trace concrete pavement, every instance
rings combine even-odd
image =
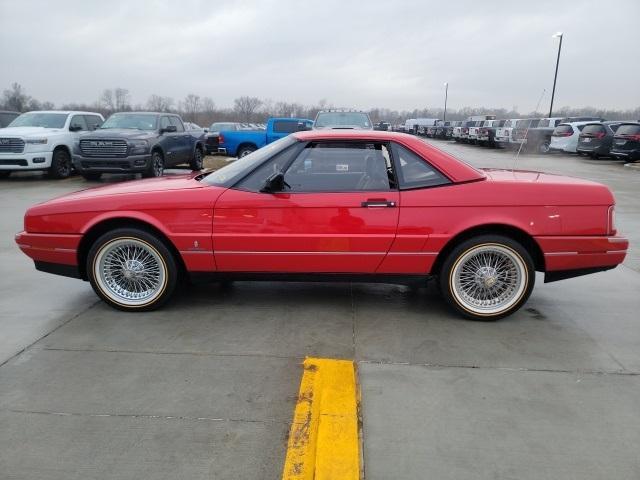
[[[525,309],[495,324],[463,321],[447,309],[432,284],[425,288],[359,284],[235,283],[230,286],[198,286],[184,293],[160,311],[133,315],[113,310],[98,302],[87,283],[36,272],[28,259],[13,244],[13,234],[20,229],[24,209],[34,202],[90,185],[80,179],[58,182],[23,176],[0,181],[0,198],[4,206],[0,223],[0,289],[10,294],[0,297],[0,384],[0,471],[10,479],[72,479],[279,478],[285,456],[286,439],[300,379],[300,362],[304,356],[357,359],[361,385],[365,474],[368,479],[547,478],[551,479],[640,478],[640,424],[640,325],[636,317],[640,307],[640,212],[636,200],[640,173],[606,161],[594,163],[567,156],[523,157],[517,167],[546,169],[607,182],[618,196],[618,226],[631,237],[633,251],[625,265],[612,271],[545,285],[540,279]],[[438,142],[434,144],[476,165],[511,167],[513,158],[506,152]]]

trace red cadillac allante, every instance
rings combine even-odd
[[[127,311],[153,310],[168,300],[180,279],[204,277],[210,280],[241,279],[355,281],[402,283],[436,277],[446,301],[462,315],[475,319],[498,319],[516,311],[530,296],[537,271],[544,272],[548,282],[613,268],[624,260],[629,242],[614,229],[614,196],[606,186],[583,180],[529,171],[478,170],[409,135],[374,131],[340,131],[296,132],[217,171],[115,184],[73,193],[32,207],[26,212],[24,231],[16,235],[16,243],[35,263],[37,270],[89,280],[96,293],[109,305]]]

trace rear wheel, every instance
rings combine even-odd
[[[152,157],[149,165],[146,170],[141,175],[146,178],[155,177],[162,177],[164,170],[164,159],[161,153],[157,149],[152,153]]]
[[[54,151],[50,168],[48,170],[48,177],[56,179],[62,179],[67,178],[71,175],[73,167],[70,154],[64,149],[61,148]]]
[[[475,320],[496,320],[511,314],[520,308],[527,301],[535,282],[535,270],[532,258],[525,248],[513,239],[499,235],[482,235],[463,242],[455,247],[446,259],[440,273],[440,287],[447,302],[455,309],[466,317]]]
[[[203,154],[201,149],[200,148],[196,148],[195,150],[192,158],[189,165],[192,170],[197,171],[202,170],[203,166]]]
[[[242,145],[238,150],[237,154],[238,158],[241,158],[247,155],[248,155],[256,150],[256,147],[251,145]]]
[[[90,282],[94,290],[101,299],[114,308],[127,311],[148,311],[158,308],[168,300],[176,286],[178,269],[174,257],[163,242],[147,231],[136,228],[120,228],[102,235],[92,246],[88,254],[86,269]]]
[[[538,153],[545,154],[549,152],[550,148],[550,142],[548,141],[544,141],[539,144],[537,149],[538,151]]]

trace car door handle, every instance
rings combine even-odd
[[[361,202],[361,206],[367,208],[392,208],[396,206],[396,202],[392,201],[388,201],[385,199],[367,199],[369,200]]]

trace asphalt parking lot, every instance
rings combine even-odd
[[[607,183],[617,196],[617,225],[632,241],[625,264],[611,271],[544,285],[541,276],[526,307],[510,317],[494,323],[468,322],[449,311],[432,284],[422,288],[368,284],[244,283],[196,286],[187,290],[159,312],[132,314],[115,311],[98,301],[88,283],[39,273],[14,244],[13,235],[21,229],[23,212],[31,204],[92,185],[77,177],[62,181],[47,180],[38,175],[16,175],[0,182],[0,266],[0,477],[15,479],[273,479],[281,477],[289,428],[305,356],[356,359],[360,383],[364,472],[366,479],[640,479],[640,211],[638,200],[640,170],[607,160],[592,161],[569,155],[521,155],[516,168],[557,172]],[[434,140],[433,144],[476,166],[513,168],[514,153]]]

